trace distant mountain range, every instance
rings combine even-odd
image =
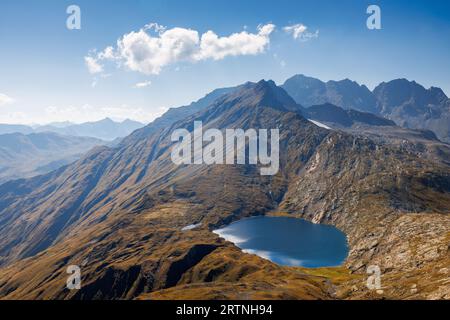
[[[21,125],[4,124],[0,124],[0,134],[9,134],[14,133],[29,134],[34,132],[34,130],[31,126]]]
[[[365,86],[351,80],[333,81],[324,82],[320,80],[302,75],[296,75],[285,82],[282,86],[298,103],[306,107],[328,103],[347,109],[352,109],[364,112],[368,112],[394,121],[399,125],[407,128],[432,130],[442,141],[450,142],[450,100],[441,89],[433,87],[428,90],[416,82],[403,79],[399,79],[380,84],[372,92]]]
[[[175,109],[143,128],[135,131],[114,148],[102,147],[93,149],[77,161],[56,171],[32,179],[10,181],[0,186],[0,297],[6,299],[330,299],[373,298],[374,293],[365,286],[367,265],[383,266],[383,297],[388,299],[443,298],[450,296],[449,288],[441,285],[447,280],[450,195],[450,146],[431,137],[406,135],[400,139],[384,139],[383,133],[405,130],[378,115],[367,114],[367,110],[349,111],[323,101],[313,107],[300,105],[271,80],[247,83],[232,89],[220,90],[190,106]],[[211,231],[239,219],[263,214],[292,216],[339,227],[348,237],[350,252],[344,267],[323,270],[310,270],[283,267],[254,255],[246,254]],[[171,160],[171,134],[180,127],[191,131],[195,120],[203,121],[204,128],[280,129],[280,172],[274,176],[261,176],[256,165],[175,165]],[[82,286],[80,290],[64,289],[68,265],[82,265]],[[324,129],[307,120],[312,116],[338,129]],[[411,292],[412,282],[421,290]],[[355,102],[354,108],[364,106]],[[195,229],[185,230],[195,224]]]
[[[15,133],[29,134],[32,133],[49,132],[60,133],[58,134],[80,137],[91,137],[103,140],[110,141],[127,136],[135,130],[143,127],[144,124],[134,121],[128,119],[122,122],[116,122],[108,118],[94,122],[90,122],[79,124],[75,124],[68,122],[55,123],[47,125],[34,127],[21,125],[16,125],[0,124],[0,134]]]
[[[0,184],[9,180],[35,176],[53,171],[78,159],[89,150],[96,146],[105,145],[104,141],[98,139],[87,137],[81,137],[65,136],[55,133],[46,132],[42,133],[33,133],[26,135],[19,133],[4,134],[0,135]]]

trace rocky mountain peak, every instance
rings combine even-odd
[[[227,102],[229,104],[239,104],[248,107],[269,107],[285,111],[300,112],[302,109],[285,90],[277,86],[273,80],[262,80],[256,83],[249,82],[227,95],[223,96],[223,99],[219,103]]]
[[[285,82],[282,86],[294,99],[298,103],[306,107],[328,103],[347,109],[353,109],[365,112],[369,112],[376,113],[376,99],[367,87],[349,79],[337,81],[332,81],[324,82],[320,80],[302,75],[296,75]]]
[[[403,78],[381,83],[375,88],[373,92],[379,102],[380,109],[383,114],[388,114],[393,112],[395,108],[410,109],[408,110],[403,110],[410,115],[413,115],[418,112],[421,113],[428,112],[429,106],[438,106],[444,103],[448,98],[442,90],[434,87],[427,89],[421,85],[414,81],[410,81]]]

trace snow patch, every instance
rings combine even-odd
[[[332,130],[333,129],[324,124],[320,122],[313,120],[309,119],[307,120],[314,124],[320,127],[328,130]]]
[[[180,230],[182,231],[188,231],[196,228],[200,226],[201,226],[201,222],[200,224],[192,224],[185,227]]]

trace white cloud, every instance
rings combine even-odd
[[[313,33],[312,33],[308,31],[308,27],[302,24],[295,24],[293,25],[284,27],[283,30],[287,33],[292,35],[294,39],[299,40],[305,42],[315,38],[318,38],[319,34],[318,30]]]
[[[115,57],[114,52],[114,48],[111,46],[106,47],[103,51],[98,54],[98,58],[101,60],[106,59],[114,59]]]
[[[177,27],[170,29],[153,23],[147,25],[139,31],[134,31],[124,35],[118,41],[115,49],[110,46],[98,54],[93,52],[85,58],[90,73],[99,73],[103,71],[103,66],[99,63],[106,60],[115,61],[121,66],[125,65],[128,69],[150,75],[158,75],[164,67],[179,62],[195,62],[209,59],[220,60],[228,56],[255,55],[264,53],[270,42],[270,36],[276,27],[272,24],[259,26],[257,34],[244,31],[220,38],[216,33],[210,30],[200,36],[198,31],[184,28]]]
[[[199,37],[198,32],[190,29],[178,28],[174,28],[169,30],[164,31],[157,36],[153,36],[143,29],[137,32],[132,32],[123,36],[117,43],[117,51],[126,66],[131,70],[140,72],[146,74],[159,74],[164,66],[180,61],[190,61],[196,53],[199,43]]]
[[[212,31],[209,31],[202,35],[199,54],[195,57],[198,60],[208,59],[219,60],[223,59],[228,56],[251,55],[256,55],[264,52],[270,41],[270,34],[274,31],[275,27],[273,24],[267,24],[258,28],[258,33],[256,34],[249,33],[245,31],[239,33],[235,33],[227,37],[220,37]]]
[[[10,104],[15,102],[15,99],[12,98],[5,94],[0,93],[0,106]]]
[[[283,30],[288,33],[290,33],[293,35],[294,39],[297,39],[303,33],[307,30],[307,27],[305,25],[301,24],[294,24],[296,25],[288,26],[284,27]]]
[[[95,74],[103,72],[103,66],[99,64],[98,59],[95,58],[90,56],[87,56],[83,59],[85,59],[85,63],[88,69],[91,74]]]
[[[148,81],[140,82],[135,84],[134,87],[137,88],[144,88],[149,86],[153,83],[149,80]]]
[[[158,33],[161,33],[167,30],[168,29],[164,26],[160,25],[157,23],[148,23],[150,24],[146,24],[143,29],[146,30],[153,30]]]

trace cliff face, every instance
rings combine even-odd
[[[12,182],[0,187],[0,296],[7,299],[19,298],[106,299],[159,298],[310,298],[333,298],[338,294],[337,285],[345,291],[348,285],[360,278],[343,271],[346,281],[333,284],[334,277],[311,274],[301,268],[284,268],[254,256],[243,253],[211,232],[215,228],[247,216],[282,212],[322,223],[334,224],[348,233],[351,252],[347,262],[348,269],[356,273],[363,273],[367,265],[377,263],[393,277],[399,276],[409,268],[414,272],[440,264],[448,254],[447,239],[450,205],[450,172],[447,163],[422,158],[410,150],[342,132],[329,131],[315,126],[300,115],[301,109],[286,93],[271,82],[262,81],[256,84],[249,83],[217,99],[210,107],[165,127],[149,126],[133,133],[116,148],[98,148],[75,164],[50,174],[29,180]],[[202,120],[205,128],[280,129],[280,172],[274,176],[261,176],[258,167],[249,165],[175,166],[171,160],[171,133],[178,128],[192,129],[195,120]],[[66,267],[74,264],[82,267],[82,288],[78,292],[65,289]],[[446,276],[436,272],[432,281],[440,281]],[[430,286],[429,294],[438,294],[439,287]],[[194,224],[200,225],[192,230],[182,231],[184,227]],[[397,293],[391,293],[395,297],[404,297]]]

